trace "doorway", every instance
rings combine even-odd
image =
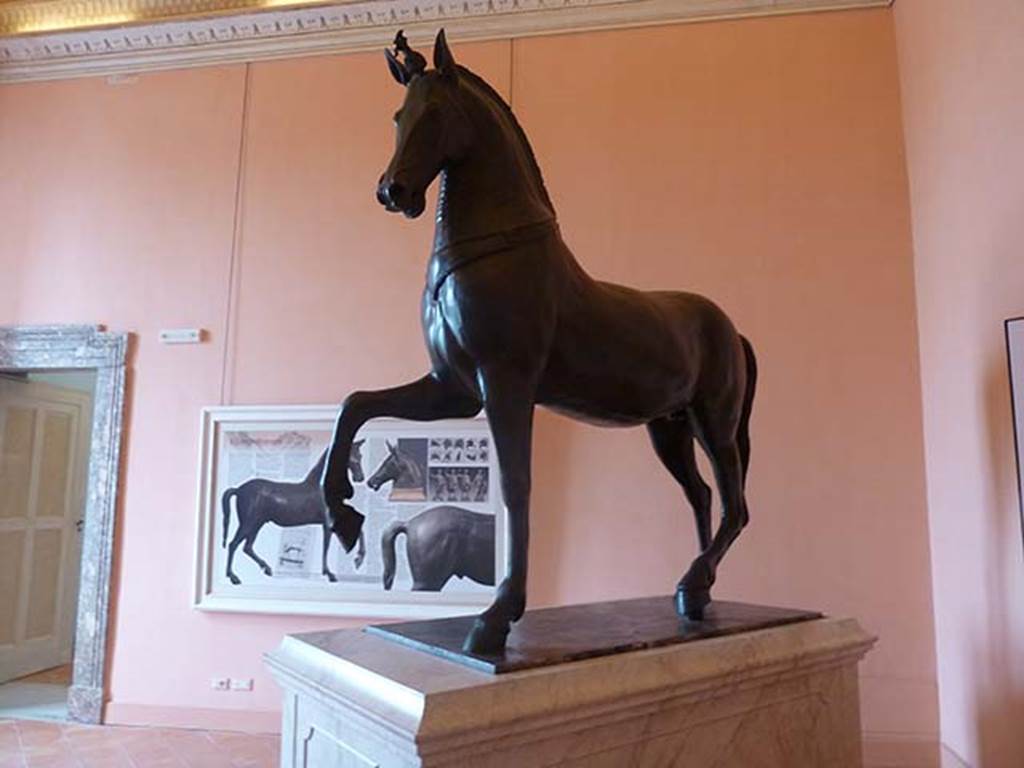
[[[68,720],[101,723],[105,692],[110,573],[119,472],[127,335],[106,332],[96,326],[0,327],[0,718]]]
[[[81,552],[96,372],[71,371],[0,373],[0,718],[67,719],[67,693],[70,687]]]

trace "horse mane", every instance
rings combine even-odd
[[[329,450],[325,448],[315,465],[310,469],[303,481],[305,483],[319,482],[323,473],[324,466],[328,451]]]
[[[412,480],[418,484],[422,482],[424,479],[422,470],[419,464],[413,459],[402,453],[404,461],[402,462],[402,466],[409,469],[412,476]]]
[[[544,181],[543,175],[531,144],[525,132],[511,108],[501,95],[483,78],[462,65],[457,65],[460,75],[466,77],[472,85],[482,91],[483,95],[495,103],[509,120],[524,148],[542,195],[544,201],[551,211],[555,210]]]

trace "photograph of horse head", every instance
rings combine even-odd
[[[388,500],[403,502],[419,502],[427,500],[427,438],[399,438],[396,442],[386,441],[388,455],[367,481],[368,487],[375,492],[390,481],[392,485]]]
[[[273,577],[273,569],[254,549],[260,532],[268,522],[284,528],[314,525],[322,527],[321,573],[332,583],[338,579],[328,566],[328,554],[332,540],[320,483],[327,454],[325,448],[316,463],[311,467],[303,479],[297,482],[283,482],[257,477],[224,491],[221,498],[223,521],[222,547],[228,548],[226,575],[233,584],[240,584],[241,580],[233,570],[234,557],[238,547],[257,564],[266,576]],[[360,483],[364,480],[361,451],[364,440],[353,442],[348,469],[353,482]],[[366,554],[364,537],[360,536],[354,562],[356,569],[361,567]],[[238,527],[229,544],[228,536],[231,523],[232,500]],[[287,555],[295,556],[296,552],[282,549],[281,559],[287,562]]]

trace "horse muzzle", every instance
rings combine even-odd
[[[406,186],[396,181],[388,181],[385,177],[381,177],[377,189],[376,195],[378,202],[390,212],[402,212],[407,218],[415,219],[424,212],[426,205],[425,196],[422,192],[418,193],[413,192]]]

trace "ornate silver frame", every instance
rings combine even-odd
[[[104,332],[101,326],[82,325],[0,326],[0,370],[50,370],[85,369],[97,372],[85,511],[72,683],[68,697],[68,718],[82,723],[100,723],[105,696],[107,638],[111,574],[125,394],[125,376],[128,334]]]

